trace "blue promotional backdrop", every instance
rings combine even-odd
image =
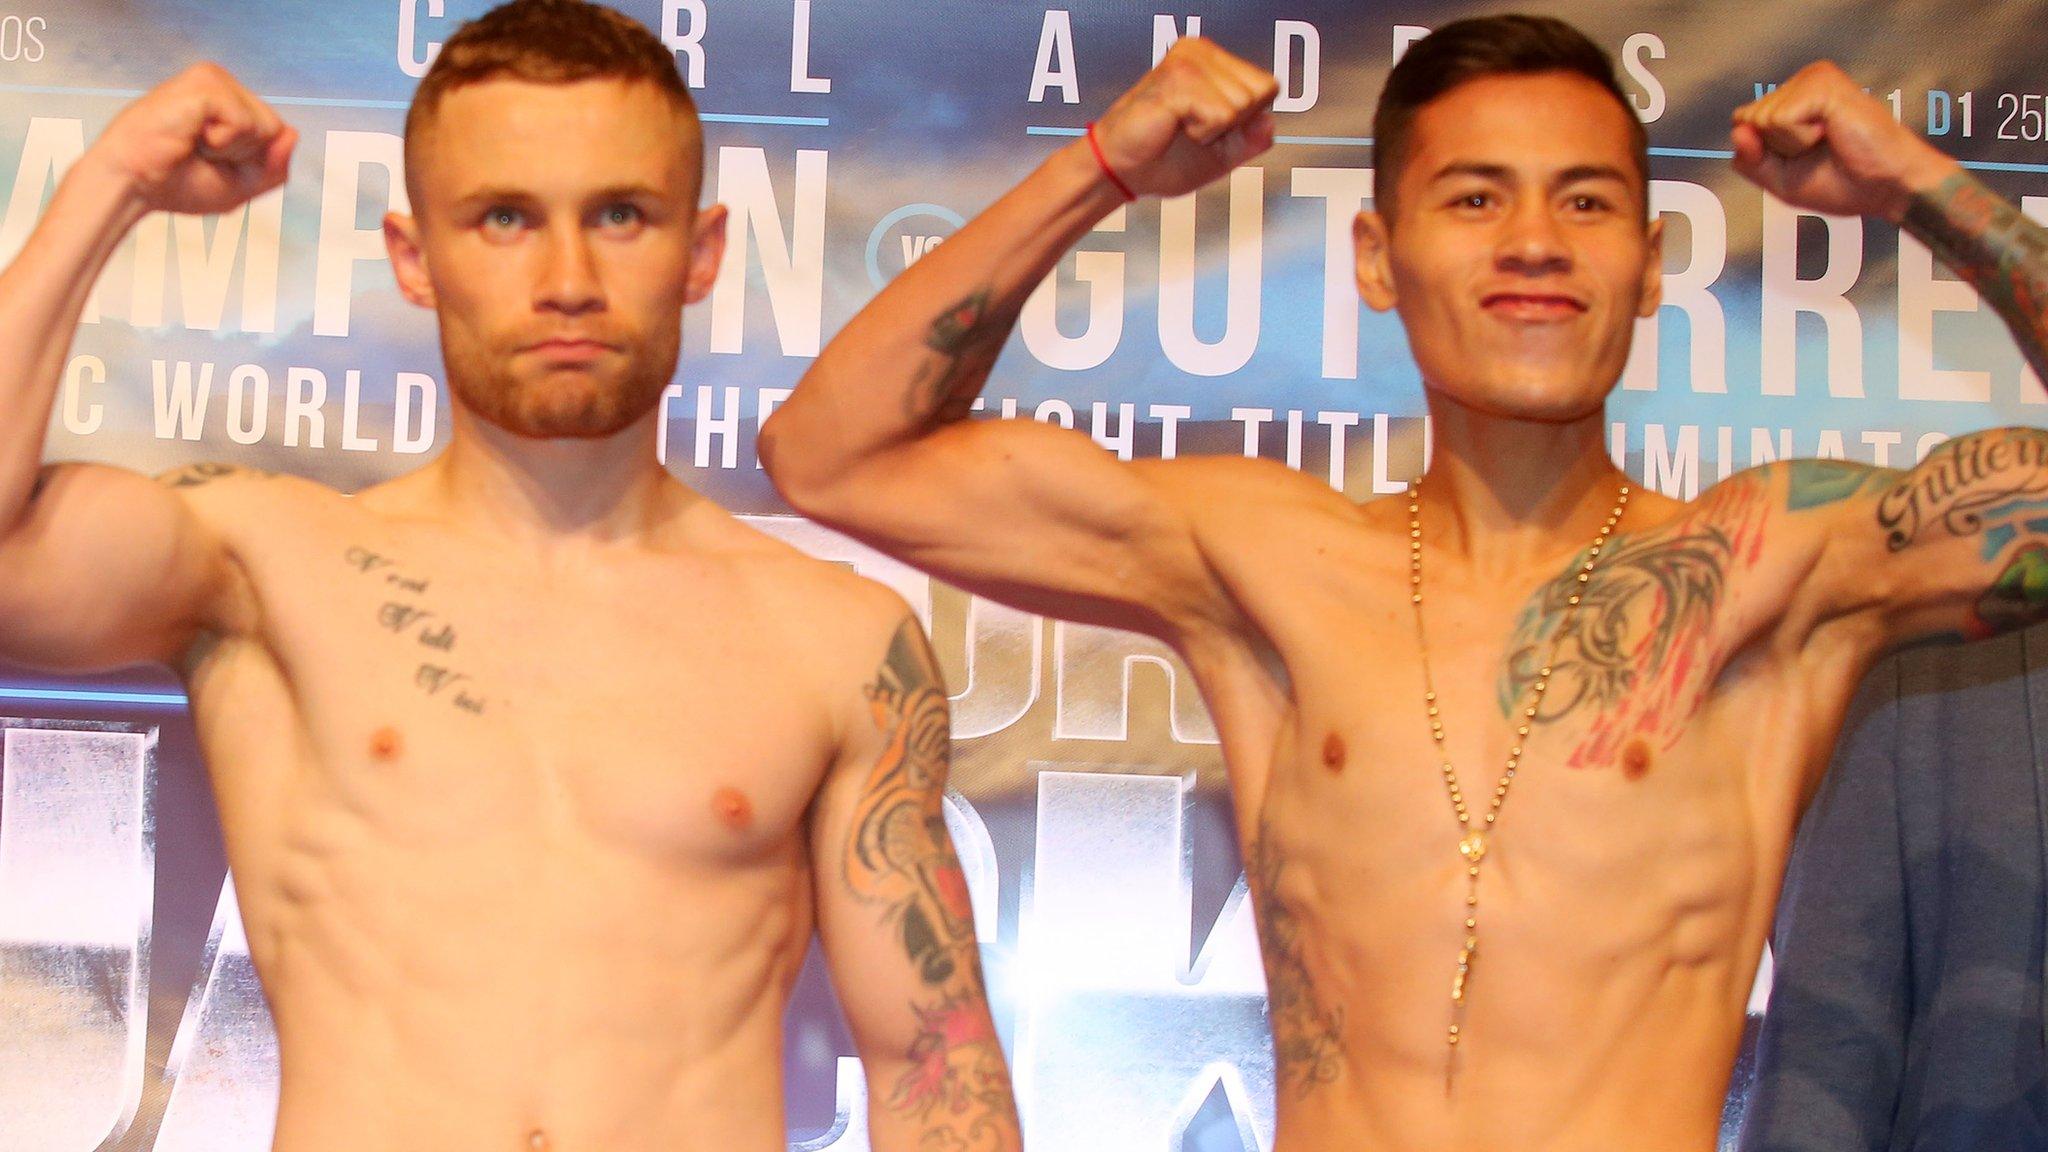
[[[757,468],[755,431],[828,339],[876,290],[1097,116],[1177,35],[1200,32],[1281,75],[1280,143],[1255,165],[1192,197],[1133,205],[1108,219],[1035,295],[986,395],[990,414],[1077,426],[1125,458],[1237,452],[1283,460],[1363,500],[1399,489],[1427,451],[1419,383],[1397,322],[1362,309],[1352,288],[1349,220],[1372,196],[1371,108],[1389,66],[1429,26],[1507,6],[1310,0],[1177,4],[828,0],[612,0],[672,46],[707,121],[706,194],[732,208],[729,254],[711,298],[686,316],[684,361],[665,401],[663,460],[676,474],[772,533],[894,585],[925,614],[954,694],[957,791],[949,815],[970,874],[999,1025],[1011,1050],[1031,1147],[1049,1152],[1262,1152],[1271,1145],[1271,1077],[1261,976],[1213,730],[1185,672],[1159,644],[1107,629],[1052,623],[973,599],[788,515]],[[0,0],[0,260],[17,252],[62,173],[126,100],[200,58],[220,61],[296,123],[304,137],[289,185],[224,218],[148,218],[114,258],[81,327],[50,428],[49,455],[149,471],[213,460],[305,475],[349,492],[415,467],[446,441],[449,417],[432,317],[396,294],[377,222],[404,202],[400,129],[412,88],[441,41],[486,0]],[[2037,219],[2048,219],[2048,90],[2032,5],[1574,2],[1550,5],[1615,53],[1653,146],[1653,203],[1668,223],[1666,307],[1639,327],[1636,354],[1611,406],[1611,451],[1647,484],[1685,498],[1748,464],[1803,455],[1906,465],[1953,432],[2044,418],[2043,395],[1994,315],[1917,244],[1881,224],[1800,214],[1767,201],[1727,166],[1727,114],[1809,60],[1828,55]],[[277,1088],[274,1040],[248,961],[205,780],[176,681],[158,669],[81,681],[7,672],[0,805],[0,1152],[266,1149]],[[814,962],[788,1019],[789,1121],[800,1149],[867,1149],[852,1047]]]

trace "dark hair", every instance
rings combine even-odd
[[[1376,206],[1382,215],[1392,221],[1396,185],[1406,160],[1412,123],[1422,108],[1468,82],[1499,75],[1529,75],[1558,72],[1582,76],[1609,92],[1627,115],[1638,173],[1648,181],[1647,134],[1627,93],[1621,88],[1611,56],[1571,24],[1554,18],[1520,13],[1459,20],[1437,29],[1413,45],[1390,72],[1374,116]]]
[[[443,46],[416,90],[404,124],[409,170],[422,127],[429,123],[450,91],[501,77],[543,84],[568,84],[591,79],[616,79],[651,83],[694,123],[696,116],[695,104],[668,47],[642,24],[610,8],[583,0],[512,0],[463,25]]]

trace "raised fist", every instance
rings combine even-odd
[[[1885,103],[1866,93],[1835,64],[1823,60],[1806,66],[1774,91],[1734,111],[1731,135],[1737,171],[1789,205],[1826,214],[1873,216],[1899,222],[1913,193],[1936,184],[1954,168],[1954,161],[1898,123]]]
[[[88,153],[128,183],[147,208],[187,214],[210,214],[226,211],[284,183],[297,133],[218,64],[199,64],[164,83],[121,110]]]
[[[1207,40],[1190,37],[1175,42],[1158,65],[1113,104],[1096,125],[1104,161],[1134,193],[1173,196],[1193,191],[1265,151],[1273,143],[1274,123],[1270,108],[1279,90],[1275,76],[1232,55]]]

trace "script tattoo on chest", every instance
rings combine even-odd
[[[871,718],[885,739],[854,809],[842,863],[845,882],[855,898],[876,906],[922,991],[909,1006],[919,1028],[906,1054],[911,1068],[893,1085],[885,1106],[922,1123],[926,1145],[950,1149],[1009,1150],[1015,1139],[1010,1082],[988,1009],[966,879],[944,825],[943,792],[950,759],[951,731],[944,688],[916,620],[904,620],[866,692]]]
[[[375,619],[379,629],[425,650],[421,653],[413,675],[413,688],[426,696],[447,701],[450,706],[470,714],[483,714],[487,707],[485,698],[477,691],[471,675],[450,664],[459,639],[455,626],[426,604],[432,581],[404,568],[396,559],[362,546],[351,546],[344,552],[344,562],[361,579],[376,586],[386,598],[378,607]]]
[[[1708,496],[1712,503],[1665,526],[1613,539],[1598,563],[1575,614],[1567,610],[1583,555],[1535,593],[1519,618],[1498,695],[1503,716],[1512,716],[1544,665],[1554,670],[1537,725],[1583,725],[1566,758],[1567,768],[1589,768],[1616,765],[1631,738],[1642,737],[1663,748],[1673,744],[1713,684],[1725,655],[1720,625],[1731,577],[1757,564],[1769,508],[1764,483],[1738,477]]]

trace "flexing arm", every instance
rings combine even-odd
[[[188,510],[177,488],[203,478],[187,471],[164,486],[116,469],[91,466],[41,467],[44,431],[80,313],[107,261],[130,227],[150,210],[206,213],[223,211],[282,183],[295,137],[269,110],[217,67],[202,65],[165,84],[124,110],[71,170],[18,258],[0,276],[0,491],[0,656],[38,666],[65,669],[103,667],[147,659],[172,660],[204,622],[200,615],[223,570],[219,548]]]
[[[2048,431],[2014,427],[1964,435],[1939,446],[1911,471],[1890,471],[1841,462],[1807,461],[1773,467],[1790,530],[1815,541],[1815,568],[1800,592],[1814,621],[1862,615],[1878,624],[1872,635],[1888,645],[1934,636],[1980,637],[2048,618]],[[1872,215],[1897,223],[1929,246],[1994,305],[2035,367],[2048,373],[2048,233],[1969,176],[1960,165],[1897,123],[1886,108],[1830,63],[1810,65],[1773,93],[1735,113],[1736,167],[1773,194],[1797,206],[1830,213]]]
[[[977,591],[1036,610],[1154,632],[1172,633],[1186,618],[1215,612],[1216,591],[1163,468],[1121,464],[1080,434],[1027,421],[968,421],[966,417],[1029,295],[1070,247],[1122,200],[1083,140],[1059,151],[1015,189],[903,273],[838,334],[764,430],[759,449],[773,481],[795,509]],[[1270,146],[1273,78],[1201,40],[1183,40],[1102,118],[1098,137],[1109,165],[1137,192],[1175,195],[1199,187]]]
[[[990,1014],[965,879],[941,811],[952,742],[946,695],[917,620],[906,617],[896,632],[865,691],[867,712],[840,768],[821,795],[813,820],[812,845],[819,930],[826,956],[869,1080],[870,1138],[877,1152],[903,1152],[938,1147],[963,1152],[1019,1152],[1021,1140],[1007,1067]]]
[[[1992,304],[2009,325],[2024,354],[2039,372],[2048,377],[2048,232],[1974,179],[1955,161],[1898,123],[1882,103],[1864,92],[1834,64],[1823,62],[1808,66],[1774,92],[1736,111],[1733,135],[1736,169],[1774,195],[1795,206],[1831,214],[1875,216],[1899,225],[1927,245]]]

